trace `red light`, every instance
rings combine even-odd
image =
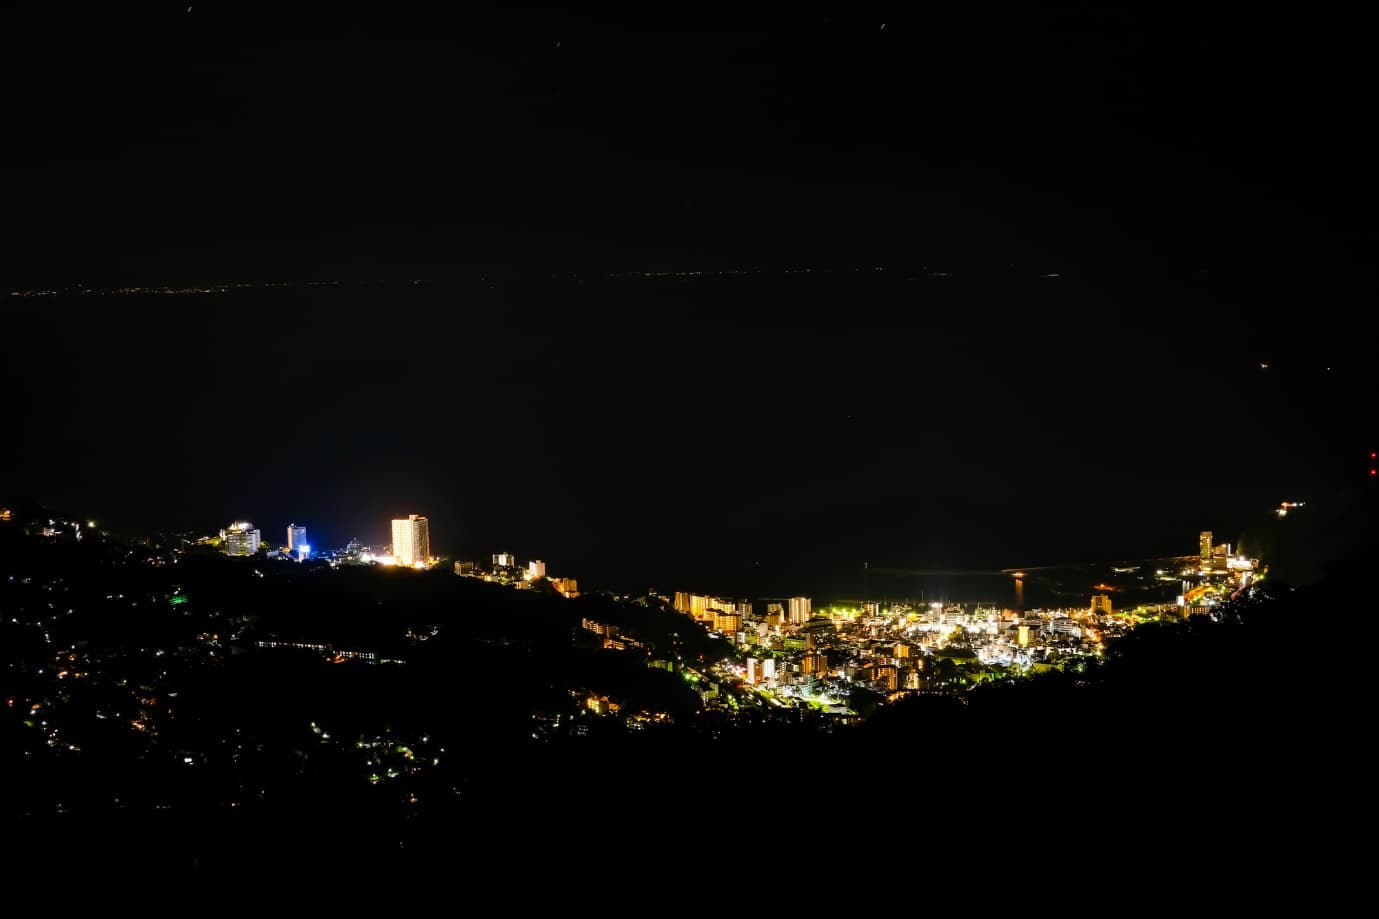
[[[1370,454],[1370,458],[1373,460],[1377,458],[1379,458],[1379,453],[1374,452],[1376,451],[1371,451]]]

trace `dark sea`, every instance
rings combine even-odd
[[[1281,578],[1304,582],[1355,550],[1368,532],[1374,489],[1362,456],[1373,419],[1352,374],[1312,372],[1319,344],[1299,328],[1285,350],[1232,320],[1230,288],[1184,271],[1140,278],[1057,263],[931,263],[915,258],[871,265],[669,266],[662,270],[452,272],[444,277],[179,281],[167,292],[100,289],[2,301],[15,342],[3,369],[13,400],[7,490],[67,513],[148,528],[212,534],[232,520],[251,520],[273,541],[295,522],[316,548],[387,543],[393,516],[427,515],[434,554],[482,562],[506,551],[593,588],[687,590],[728,595],[1014,603],[1008,569],[1193,554],[1201,529],[1267,561]],[[1053,604],[1064,587],[1029,579],[1024,605]],[[1284,520],[1272,513],[1281,501],[1307,502]],[[1261,371],[1258,349],[1282,355]]]

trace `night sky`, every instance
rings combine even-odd
[[[1090,3],[942,12],[911,9],[652,11],[586,6],[440,19],[412,4],[380,4],[372,17],[330,6],[199,3],[46,8],[0,24],[3,236],[0,255],[1,496],[134,525],[209,530],[248,517],[276,541],[289,520],[308,525],[314,545],[386,541],[389,516],[428,514],[437,551],[474,559],[507,549],[586,582],[698,589],[747,585],[753,568],[807,576],[838,566],[993,567],[1194,552],[1198,529],[1294,552],[1299,577],[1346,549],[1376,443],[1370,349],[1374,192],[1361,29],[1339,17],[1205,16],[1146,4],[1109,11]],[[223,283],[288,284],[193,296],[81,294],[26,299],[11,291]],[[1308,501],[1282,534],[1270,510],[1286,499]],[[666,271],[706,273],[692,279],[623,276]]]

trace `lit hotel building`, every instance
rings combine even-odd
[[[254,527],[252,523],[246,522],[235,522],[222,532],[225,554],[229,556],[252,556],[258,552],[261,540],[260,530]]]
[[[393,519],[391,523],[392,531],[392,553],[398,565],[410,567],[422,567],[429,563],[431,556],[429,542],[429,530],[427,517],[412,514],[404,519]]]
[[[567,599],[573,599],[579,596],[576,578],[554,578],[549,581],[557,592]]]
[[[306,539],[306,527],[290,524],[287,528],[287,546],[289,554],[295,555],[300,559],[309,553],[310,549]]]
[[[807,597],[795,597],[789,599],[789,615],[788,622],[792,624],[803,624],[811,618],[812,606],[811,599]]]
[[[742,618],[750,615],[751,607],[750,601],[721,598],[684,592],[675,592],[674,607],[677,611],[691,616],[700,622],[713,623],[718,615],[724,613],[735,614]]]

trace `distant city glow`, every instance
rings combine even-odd
[[[1181,588],[1154,587],[1153,599],[1135,604],[1136,582],[1149,581],[1138,564],[1125,565],[1080,583],[1094,586],[1074,604],[1025,610],[1023,597],[1025,570],[1005,582],[1006,597],[980,603],[918,600],[862,600],[859,604],[819,606],[806,596],[746,598],[682,592],[646,595],[634,602],[661,605],[686,617],[685,625],[665,644],[627,625],[584,617],[578,644],[598,651],[648,657],[647,666],[672,672],[696,693],[703,708],[727,713],[808,710],[852,722],[867,717],[852,699],[860,686],[893,703],[913,692],[962,694],[982,684],[1057,670],[1081,672],[1114,640],[1143,621],[1213,616],[1268,574],[1266,566],[1201,531],[1197,553],[1175,559],[1192,563],[1165,579],[1169,569],[1158,569],[1157,580],[1181,581]],[[331,566],[360,563],[428,571],[438,560],[419,554],[429,548],[425,517],[393,520],[398,543],[410,544],[419,557],[403,559],[394,551],[376,554],[353,538],[344,550],[322,551]],[[253,648],[310,650],[341,666],[407,664],[366,645],[335,645],[329,632],[300,638],[253,637]],[[628,731],[673,722],[672,715],[648,709],[628,710],[627,699],[579,687],[572,696],[590,717],[624,717]],[[537,590],[533,573],[546,574],[544,561],[519,565],[513,553],[498,553],[490,570],[473,561],[455,561],[455,574],[497,582],[516,590]],[[360,749],[392,750],[410,765],[393,769],[377,755],[369,763],[374,784],[412,773],[432,755],[413,755],[416,738],[384,740],[374,736],[357,741]],[[141,699],[132,729],[152,737],[159,734],[161,720],[177,706]],[[181,617],[195,617],[217,606],[212,595],[191,606],[179,583],[162,594]],[[724,644],[714,657],[688,655],[685,628],[697,627]],[[77,648],[59,650],[55,680],[87,679]],[[303,527],[289,526],[290,547],[272,552],[269,557],[305,559],[311,553]],[[208,659],[227,653],[218,628],[206,628],[195,637]],[[419,644],[437,636],[443,625],[419,622],[406,628],[406,641]],[[246,521],[222,530],[222,540],[248,543],[259,531]],[[545,581],[554,592],[571,599],[580,595],[575,579],[551,577]],[[532,738],[551,736],[563,715],[537,717]],[[247,622],[232,622],[230,638],[242,642]],[[314,721],[310,729],[325,744],[331,735]],[[199,752],[186,751],[192,765],[212,762]],[[247,574],[263,579],[267,566],[248,566]],[[1111,595],[1128,598],[1123,610],[1112,604]],[[1303,502],[1283,502],[1282,508],[1300,507]]]

